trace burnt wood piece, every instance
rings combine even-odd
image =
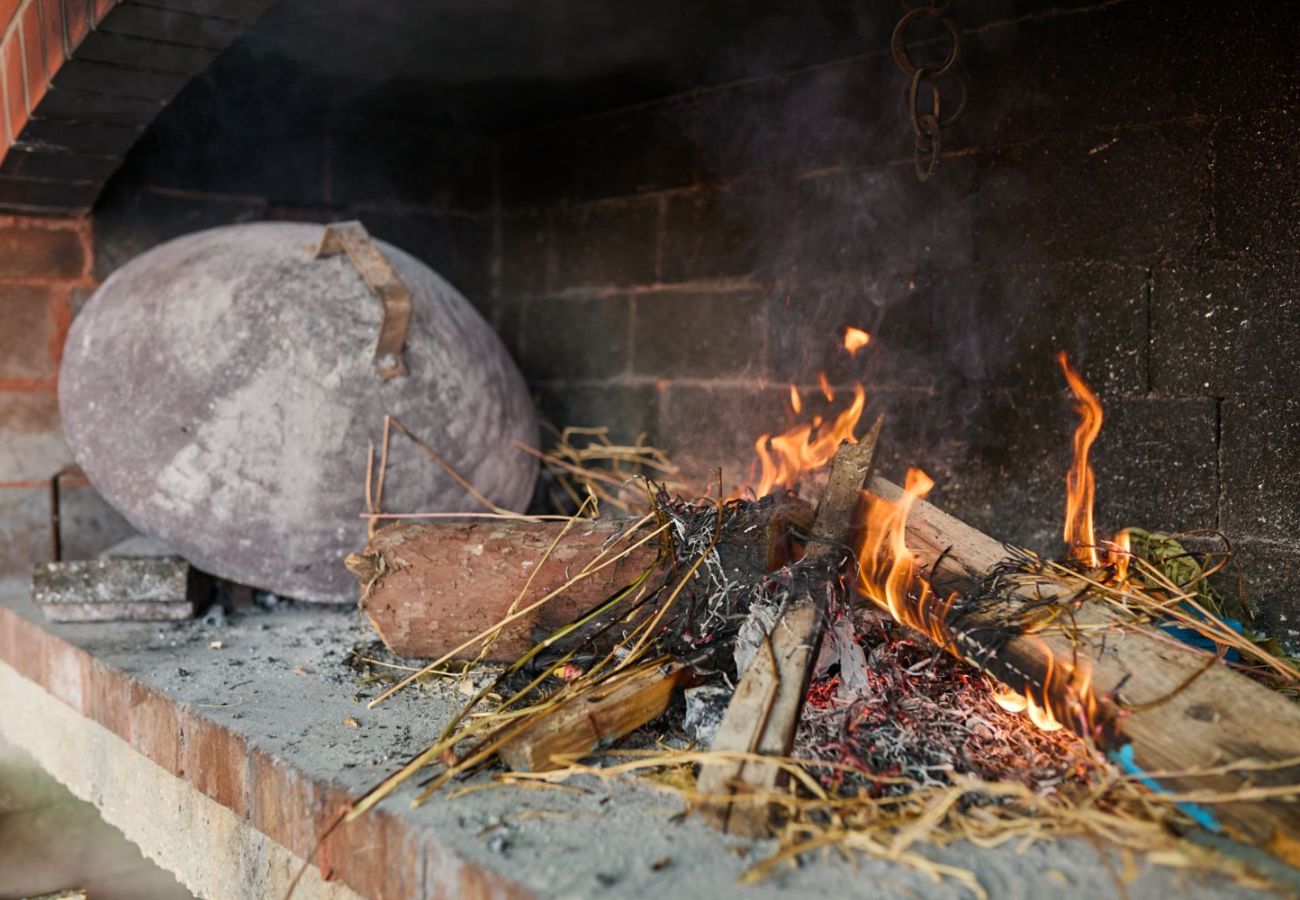
[[[360,605],[387,646],[398,655],[420,658],[439,658],[504,619],[512,603],[527,589],[521,608],[566,584],[634,523],[632,518],[581,520],[562,537],[544,564],[538,565],[564,529],[566,523],[499,519],[464,521],[445,520],[395,525],[381,530],[369,543],[364,554],[349,563],[362,582]],[[552,600],[503,629],[488,657],[494,661],[514,661],[540,640],[612,596],[656,562],[660,547],[658,537],[643,544],[623,559],[580,580]],[[791,549],[791,531],[807,531],[813,518],[810,505],[787,495],[755,505],[738,516],[719,541],[718,553],[725,568],[764,571],[787,563]],[[609,559],[639,540],[634,536],[620,542],[605,558]],[[641,530],[646,535],[654,528],[647,524]]]
[[[1117,714],[1118,739],[1130,742],[1133,761],[1145,771],[1182,773],[1240,762],[1282,763],[1300,758],[1300,705],[1220,663],[1205,670],[1208,656],[1153,628],[1122,622],[1100,603],[1083,604],[1074,614],[1075,623],[1100,629],[1082,634],[1076,647],[1065,636],[1011,636],[995,654],[971,661],[1014,688],[1025,690],[1016,679],[1027,673],[1046,673],[1050,659],[1079,661],[1092,669],[1092,690],[1103,699],[1117,692],[1134,710]],[[1276,792],[1295,787],[1291,798],[1275,796],[1228,803],[1203,804],[1227,835],[1262,847],[1294,866],[1300,863],[1300,763],[1278,768],[1230,771],[1209,776],[1175,775],[1158,779],[1164,788],[1180,793],[1226,793],[1250,788]],[[915,502],[907,523],[907,543],[925,572],[935,565],[934,579],[939,583],[973,583],[1009,556],[1006,546],[923,501]],[[1026,599],[1075,593],[1067,585],[1047,580],[1020,588]],[[903,494],[898,486],[878,477],[871,484],[871,493],[894,502]]]
[[[842,444],[834,458],[830,477],[817,513],[807,551],[799,567],[801,586],[741,680],[721,722],[711,750],[781,756],[790,754],[823,626],[825,591],[843,590],[838,573],[853,554],[852,540],[863,488],[869,478],[883,418],[879,418],[859,444]],[[774,765],[752,760],[721,759],[708,761],[701,768],[697,786],[705,798],[700,809],[707,820],[729,833],[758,837],[768,834],[769,808],[762,795],[776,789],[782,771]],[[730,799],[743,784],[746,799]]]
[[[687,665],[679,662],[663,662],[641,667],[591,693],[570,699],[498,750],[498,755],[507,766],[516,771],[536,771],[548,769],[564,762],[561,758],[578,759],[609,745],[662,714],[669,704],[674,690],[688,674]]]
[[[211,582],[179,557],[160,558],[117,558],[36,564],[32,577],[32,598],[50,622],[78,622],[123,620],[150,621],[190,619],[211,595]]]

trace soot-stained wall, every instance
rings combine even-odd
[[[1066,349],[1104,401],[1106,419],[1095,453],[1099,528],[1222,529],[1238,549],[1263,626],[1293,645],[1300,643],[1300,550],[1300,152],[1300,74],[1294,59],[1295,21],[1282,8],[1127,1],[1090,4],[956,3],[970,107],[944,135],[945,154],[933,181],[917,183],[900,100],[903,78],[887,51],[888,26],[873,22],[857,55],[507,135],[500,141],[494,305],[506,336],[555,424],[609,425],[626,437],[645,431],[698,476],[720,464],[743,477],[756,435],[786,427],[787,381],[816,396],[815,374],[824,368],[842,393],[857,378],[867,385],[870,409],[888,413],[886,470],[896,477],[914,463],[937,477],[936,501],[996,536],[1057,553],[1074,412],[1053,354]],[[865,327],[876,339],[856,361],[837,350],[837,328]]]

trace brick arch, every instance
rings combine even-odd
[[[202,70],[271,4],[274,0],[0,0],[0,214],[80,215],[89,211],[104,185],[139,136],[188,81]]]

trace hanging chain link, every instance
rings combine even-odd
[[[932,177],[937,167],[941,149],[941,129],[955,121],[965,109],[967,94],[964,80],[953,71],[960,56],[960,30],[955,20],[947,15],[953,0],[933,0],[927,3],[900,0],[904,13],[893,31],[890,46],[893,58],[908,80],[904,87],[904,107],[914,134],[914,164],[918,180],[925,181]],[[920,66],[913,61],[907,49],[907,30],[914,23],[923,19],[935,19],[942,25],[949,48],[942,61],[936,65]],[[945,79],[956,85],[958,99],[954,111],[943,114],[939,79]]]

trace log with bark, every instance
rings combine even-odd
[[[489,659],[512,662],[542,638],[618,592],[659,559],[660,541],[654,538],[601,570],[575,581],[580,571],[608,547],[615,547],[604,559],[611,559],[656,528],[652,521],[628,536],[637,520],[622,518],[580,520],[565,532],[565,522],[500,519],[464,521],[437,521],[389,526],[372,537],[364,553],[349,558],[349,566],[361,581],[360,605],[389,649],[406,657],[435,658],[451,652],[478,634],[502,621],[521,594],[525,605],[569,584],[557,597],[508,625],[491,648]],[[730,571],[763,572],[780,568],[796,553],[796,535],[807,531],[813,521],[811,505],[784,493],[748,505],[721,536],[718,549],[723,566]]]
[[[1300,860],[1300,705],[1158,629],[1125,621],[1102,603],[1086,602],[1072,610],[1072,635],[1046,633],[989,639],[997,626],[994,611],[987,609],[965,621],[952,622],[959,654],[1016,690],[1041,697],[1050,672],[1061,670],[1063,661],[1091,672],[1091,689],[1100,704],[1095,716],[1106,721],[1098,737],[1131,772],[1162,773],[1156,780],[1164,788],[1197,802],[1197,818],[1230,836],[1263,847],[1294,866]],[[935,583],[959,588],[977,583],[1010,555],[1006,546],[923,501],[916,501],[907,521],[906,544]],[[1046,599],[1069,599],[1078,588],[1046,577],[1017,589],[1026,605]],[[903,493],[899,487],[879,477],[871,482],[872,495],[896,502]]]

